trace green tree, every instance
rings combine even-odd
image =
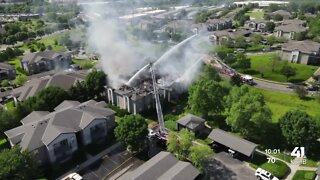
[[[280,71],[285,77],[286,75],[287,81],[288,81],[290,77],[295,76],[296,74],[296,69],[292,67],[287,63],[289,62],[286,62],[283,66]]]
[[[269,32],[273,32],[275,27],[275,23],[273,22],[267,22],[265,28],[265,30]]]
[[[283,135],[287,141],[288,144],[292,146],[302,146],[310,148],[315,145],[316,142],[320,135],[320,128],[319,126],[314,119],[305,112],[299,110],[295,110],[293,111],[289,111],[279,119],[279,122],[281,130]]]
[[[200,114],[205,117],[206,117],[210,114],[216,114],[222,112],[224,108],[224,102],[223,98],[226,93],[226,89],[217,82],[210,80],[209,81],[204,79],[203,79],[191,85],[189,89],[189,93],[188,104],[194,114]]]
[[[204,168],[205,164],[204,162],[212,157],[214,153],[212,149],[207,145],[202,145],[203,144],[199,145],[195,145],[190,148],[190,152],[189,157],[190,161],[201,171],[203,171],[205,167]]]
[[[58,105],[65,100],[71,99],[68,93],[63,89],[59,87],[54,86],[50,86],[40,91],[36,96],[38,102],[42,102],[44,104],[40,107],[39,108],[43,111],[51,111]]]
[[[77,81],[76,84],[71,87],[68,92],[69,92],[70,96],[74,99],[79,101],[82,102],[89,100],[88,95],[88,90],[85,85],[84,82]]]
[[[240,74],[235,74],[230,78],[230,82],[234,87],[234,85],[240,87],[242,84],[243,86],[243,81]]]
[[[276,39],[275,36],[268,36],[266,39],[267,44],[271,46],[275,44],[276,43]]]
[[[18,75],[14,81],[14,83],[16,86],[20,86],[24,85],[27,80],[27,77],[24,75],[19,75],[19,77]]]
[[[241,36],[235,39],[235,47],[238,48],[246,48],[247,45],[245,37]]]
[[[251,89],[246,85],[239,87],[234,87],[231,91],[230,95],[226,97],[226,108],[225,115],[227,116],[226,121],[227,124],[230,125],[233,131],[239,131],[243,135],[250,138],[256,138],[260,135],[264,134],[263,128],[266,123],[271,123],[271,115],[272,115],[271,111],[265,103],[263,95]]]
[[[115,129],[115,136],[119,142],[120,141],[121,141],[125,143],[125,144],[130,150],[137,151],[141,150],[144,146],[145,140],[148,133],[147,126],[147,124],[145,120],[142,116],[138,115],[125,115],[120,121],[118,125]]]
[[[172,153],[176,155],[177,158],[181,160],[185,160],[188,156],[191,148],[195,139],[195,135],[194,133],[187,130],[188,129],[183,129],[178,133],[173,131],[169,132],[167,144],[167,150]]]
[[[0,179],[26,179],[24,180],[33,179],[37,179],[39,176],[39,168],[37,162],[36,162],[32,153],[27,151],[20,152],[21,150],[22,149],[16,146],[11,149],[6,149],[0,152]]]
[[[17,114],[15,110],[7,110],[1,109],[0,112],[0,132],[3,132],[10,129],[15,127],[19,125],[20,125],[20,120],[22,119],[18,119]]]
[[[8,80],[4,80],[2,81],[1,82],[1,86],[4,87],[8,87],[10,84]]]
[[[247,58],[245,54],[239,53],[236,55],[237,60],[236,65],[236,66],[241,69],[246,70],[244,69],[249,69],[251,66],[251,62],[249,58]]]
[[[106,84],[106,76],[104,72],[102,71],[93,70],[87,75],[85,81],[85,85],[88,91],[88,95],[89,99],[93,99],[96,97],[99,99],[104,91],[104,87]]]
[[[204,69],[204,73],[203,75],[204,79],[209,80],[213,80],[218,82],[221,81],[221,78],[218,73],[212,66],[208,65],[206,65]]]
[[[261,44],[262,40],[263,42],[263,37],[259,34],[254,34],[251,36],[251,40],[254,45],[258,45]]]
[[[282,21],[283,20],[283,16],[279,15],[281,14],[277,14],[275,15],[274,15],[273,19],[276,21]]]

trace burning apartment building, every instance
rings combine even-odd
[[[144,77],[138,79],[133,85],[124,84],[118,88],[114,88],[109,85],[105,87],[106,93],[106,98],[108,103],[118,106],[119,108],[127,110],[130,113],[135,114],[153,109],[155,109],[155,100],[153,83],[151,77],[142,76]],[[163,102],[171,102],[171,96],[173,92],[171,87],[167,87],[162,84],[162,79],[157,75],[157,83],[160,99]]]

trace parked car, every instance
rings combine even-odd
[[[259,180],[279,180],[278,178],[274,176],[269,172],[263,169],[259,168],[258,168],[255,173],[256,178]]]
[[[62,180],[83,180],[83,178],[77,173],[72,173],[67,176],[61,179]]]

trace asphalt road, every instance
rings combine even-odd
[[[255,176],[254,175],[255,171],[250,168],[243,162],[237,159],[235,159],[230,156],[225,152],[219,152],[214,155],[213,160],[209,163],[207,167],[208,167],[207,171],[210,177],[205,177],[205,179],[216,180],[256,180]]]
[[[255,84],[256,83],[255,87],[264,89],[276,91],[287,92],[293,92],[293,89],[290,88],[289,89],[287,85],[282,85],[268,82],[255,79],[254,80]]]

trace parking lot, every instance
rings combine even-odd
[[[118,167],[121,165],[126,164],[127,160],[128,162],[130,161],[131,162],[135,160],[135,157],[132,157],[132,153],[126,151],[124,147],[121,147],[114,150],[100,160],[79,173],[85,180],[98,180],[103,179],[115,173],[125,167],[121,166],[121,168]]]
[[[250,168],[243,162],[237,159],[232,158],[228,153],[221,151],[223,152],[216,153],[214,156],[212,161],[210,161],[207,167],[208,177],[205,177],[205,179],[216,180],[228,179],[229,180],[254,180],[256,179],[254,175],[255,171]]]

